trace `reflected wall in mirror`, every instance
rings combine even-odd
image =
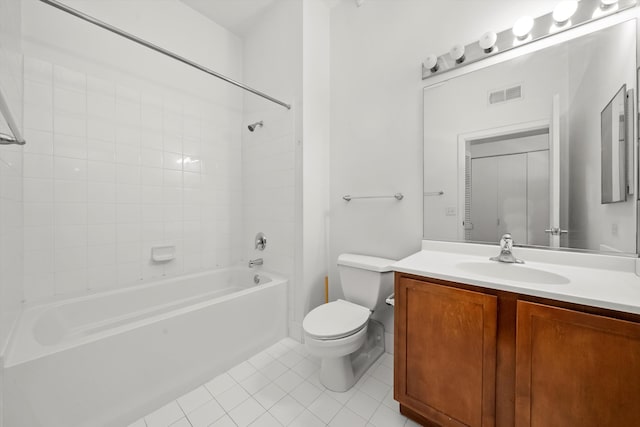
[[[634,89],[636,70],[636,20],[630,20],[590,34],[469,73],[424,89],[424,239],[496,243],[505,232],[511,232],[516,244],[523,245],[636,253],[636,204],[633,198],[614,204],[601,204],[601,141],[600,122],[602,109],[623,84]]]
[[[627,148],[626,141],[626,105],[627,96],[626,85],[624,85],[602,111],[601,118],[601,203],[605,204],[626,201],[626,197],[628,188],[626,180],[627,176],[626,169]]]

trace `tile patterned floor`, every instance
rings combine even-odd
[[[343,393],[336,393],[325,388],[318,380],[319,368],[318,360],[308,355],[304,346],[293,339],[285,338],[269,348],[232,368],[223,374],[135,422],[128,427],[278,427],[282,426],[305,427],[384,427],[419,426],[399,413],[398,403],[393,400],[393,356],[385,352],[351,390]]]

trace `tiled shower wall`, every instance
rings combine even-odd
[[[1,145],[0,150],[0,402],[2,397],[1,370],[1,359],[12,327],[21,309],[21,302],[23,297],[22,266],[23,257],[22,246],[22,149],[15,145]],[[22,58],[20,54],[21,12],[21,4],[19,0],[0,0],[0,87],[5,95],[15,121],[22,124]],[[0,132],[9,134],[4,119],[0,119]],[[1,421],[1,401],[0,403],[0,425]]]
[[[25,59],[24,102],[25,133],[29,142],[24,152],[24,279],[26,301],[55,295],[129,285],[156,278],[235,264],[242,255],[237,236],[242,232],[240,131],[242,112],[208,100],[158,88],[152,91],[127,87],[33,58]],[[177,259],[165,264],[153,263],[150,258],[151,246],[176,245]]]

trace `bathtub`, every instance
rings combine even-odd
[[[247,268],[229,268],[173,278],[127,288],[38,305],[25,308],[13,336],[4,363],[5,427],[30,427],[123,426],[233,366],[242,360],[286,336],[287,304],[287,279],[271,273]]]

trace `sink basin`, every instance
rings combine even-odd
[[[496,262],[488,260],[485,262],[476,262],[470,261],[457,263],[456,266],[462,270],[471,273],[508,281],[555,285],[566,284],[570,282],[568,278],[558,274],[530,267],[520,264],[513,264]]]

